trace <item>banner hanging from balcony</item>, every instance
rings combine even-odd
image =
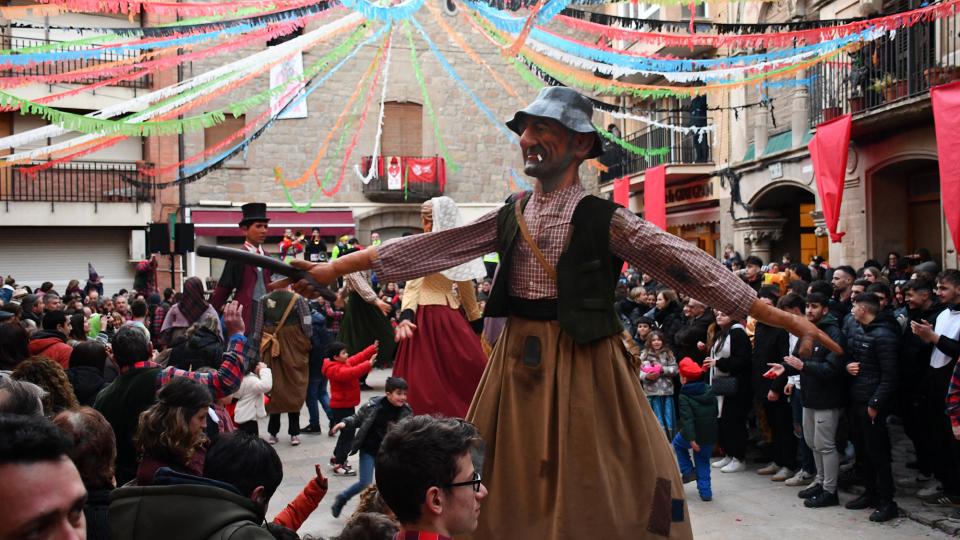
[[[837,231],[839,216],[843,195],[852,123],[852,116],[848,114],[818,125],[814,136],[810,141],[808,146],[813,164],[818,194],[831,241],[838,244],[846,233]]]
[[[960,142],[960,81],[933,87],[930,92],[934,117],[936,142],[937,144],[942,206],[954,245],[960,244],[960,154],[955,150]]]
[[[666,202],[665,195],[666,165],[659,165],[659,166],[647,169],[644,174],[644,218],[649,222],[665,230],[666,230]]]

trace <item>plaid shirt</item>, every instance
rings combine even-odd
[[[158,388],[168,383],[175,377],[183,377],[191,379],[208,387],[214,392],[216,400],[232,394],[238,390],[245,373],[244,362],[247,339],[242,334],[236,334],[230,338],[229,344],[222,356],[222,364],[216,373],[202,373],[182,370],[171,366],[165,368],[158,374],[157,381]]]
[[[351,292],[357,292],[365,302],[373,304],[379,299],[370,284],[367,272],[357,272],[344,275],[344,292],[346,297]]]
[[[664,231],[622,208],[616,211],[611,222],[610,250],[619,257],[651,274],[659,281],[712,307],[721,309],[735,319],[745,318],[756,297],[756,292],[709,255],[686,241]],[[374,269],[383,281],[405,281],[440,271],[498,250],[497,231],[497,211],[492,211],[471,224],[457,228],[386,241],[378,249]],[[573,210],[586,194],[579,183],[551,193],[534,192],[523,214],[531,234],[549,263],[555,267],[569,240]],[[555,285],[542,269],[523,239],[518,236],[510,274],[510,294],[529,299],[555,298],[557,294]]]
[[[952,375],[946,399],[946,412],[950,419],[955,436],[960,433],[960,362],[957,362]]]
[[[438,533],[422,531],[403,531],[395,533],[393,540],[452,540],[452,539]]]

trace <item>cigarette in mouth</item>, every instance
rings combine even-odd
[[[543,160],[542,156],[538,154],[536,157],[537,157],[538,162],[542,162]]]

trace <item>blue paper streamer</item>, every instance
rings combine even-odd
[[[358,12],[366,18],[378,20],[387,22],[392,21],[399,21],[411,18],[413,14],[423,6],[426,0],[410,0],[394,6],[387,7],[377,6],[370,3],[365,0],[340,0],[343,5]]]
[[[350,60],[357,55],[362,48],[379,38],[389,29],[391,25],[386,25],[363,41],[321,78],[312,84],[270,118],[263,128],[230,148],[199,164],[183,168],[183,175],[189,176],[227,159],[241,148],[245,148],[254,138],[267,129],[288,109],[295,108],[312,93],[325,83],[334,74]]]
[[[835,39],[801,47],[782,49],[766,53],[723,58],[701,59],[680,59],[672,60],[647,58],[627,55],[612,51],[586,47],[535,27],[530,33],[530,37],[544,44],[573,55],[612,65],[641,71],[664,72],[690,72],[772,61],[806,53],[821,55],[828,53],[855,42],[874,39],[885,33],[881,30],[873,29]],[[515,34],[519,32],[525,19],[511,16],[505,12],[470,0],[462,1],[479,13],[499,30]]]
[[[811,86],[817,77],[818,76],[814,75],[810,77],[801,79],[787,79],[771,81],[764,81],[760,86],[765,89],[795,87],[798,86]]]
[[[432,41],[418,21],[412,16],[410,21],[418,31],[432,52],[449,76],[460,86],[462,90],[468,94],[475,104],[500,131],[514,144],[518,144],[519,142],[517,135],[508,129],[502,121],[488,109],[480,99],[466,84]]]

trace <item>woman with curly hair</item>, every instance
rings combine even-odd
[[[12,377],[17,380],[32,382],[40,387],[48,393],[42,398],[44,415],[51,418],[58,413],[64,410],[78,408],[79,404],[72,387],[63,369],[58,363],[43,356],[33,356],[21,362],[13,372]]]
[[[140,415],[139,424],[134,441],[135,447],[141,458],[136,477],[139,486],[152,485],[155,472],[162,467],[168,467],[180,472],[202,476],[207,438],[205,432],[209,407],[213,400],[209,390],[201,384],[187,378],[175,378],[159,390],[156,403]]]

